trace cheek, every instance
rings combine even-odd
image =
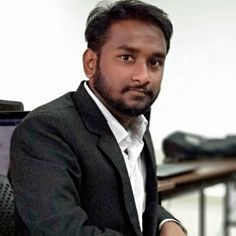
[[[106,83],[107,88],[110,88],[114,93],[115,91],[119,92],[123,89],[126,84],[128,80],[125,78],[127,78],[124,74],[124,72],[117,70],[113,67],[114,68],[110,67],[111,68],[106,68],[102,70],[101,69],[101,74],[103,78],[105,85]]]
[[[161,74],[155,75],[151,81],[153,82],[151,83],[152,85],[153,90],[156,90],[154,91],[158,90],[159,91],[161,86],[163,75],[163,73],[159,73]]]

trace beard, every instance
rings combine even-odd
[[[160,91],[160,89],[155,95],[153,91],[152,91],[143,86],[137,86],[134,88],[138,88],[143,90],[146,95],[150,98],[146,104],[133,106],[128,105],[122,100],[118,98],[114,98],[111,93],[105,81],[106,81],[104,77],[100,71],[100,68],[97,68],[94,80],[93,86],[96,91],[102,98],[106,104],[103,104],[109,109],[107,110],[118,112],[123,115],[131,117],[136,117],[147,112],[158,96]],[[127,86],[123,88],[122,92],[123,94],[128,91],[130,90],[130,86]]]

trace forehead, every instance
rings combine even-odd
[[[139,49],[148,49],[166,54],[167,47],[166,42],[163,31],[155,25],[141,22],[136,20],[124,20],[112,24],[108,33],[108,36],[104,46],[107,47],[109,46],[111,50],[112,49],[118,48],[124,45]]]

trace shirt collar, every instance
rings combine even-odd
[[[85,89],[94,101],[106,119],[110,128],[116,139],[119,145],[124,139],[126,139],[128,135],[129,137],[129,133],[111,113],[100,101],[90,89],[85,80],[84,85]],[[137,138],[141,140],[143,139],[143,136],[146,130],[146,129],[148,122],[144,115],[141,115],[137,117],[136,118],[132,124],[130,130],[133,135]]]

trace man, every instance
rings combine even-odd
[[[83,56],[84,71],[89,80],[81,83],[77,91],[68,93],[57,99],[32,111],[18,127],[12,136],[10,175],[15,196],[17,233],[24,236],[31,235],[80,235],[139,236],[143,235],[180,236],[185,235],[179,222],[158,204],[155,162],[154,153],[149,132],[144,114],[149,111],[151,105],[159,94],[166,56],[169,49],[172,27],[171,23],[163,11],[153,6],[134,0],[126,0],[117,2],[109,6],[99,6],[92,11],[88,17],[85,35],[88,47]]]

